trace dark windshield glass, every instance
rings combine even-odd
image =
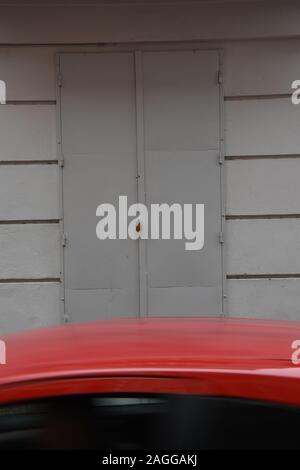
[[[273,449],[298,448],[297,432],[300,425],[300,411],[296,409],[231,398],[218,398],[182,395],[142,395],[81,396],[69,397],[0,407],[0,449],[14,448],[41,449],[114,449],[118,450],[127,449],[145,450],[151,449]]]

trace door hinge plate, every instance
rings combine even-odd
[[[222,84],[223,82],[223,74],[221,70],[219,70],[218,73],[218,84]]]
[[[66,247],[67,243],[68,239],[67,241],[67,235],[64,233],[63,232],[61,239],[61,243],[62,247]]]
[[[60,72],[57,77],[57,83],[59,88],[63,87],[62,86],[62,75]]]
[[[219,232],[219,242],[220,244],[224,244],[224,240],[225,242],[224,238],[224,234],[221,230],[221,232]]]
[[[63,315],[63,323],[69,323],[70,319],[69,314],[65,312]]]

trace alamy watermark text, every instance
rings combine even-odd
[[[119,198],[118,211],[113,204],[104,203],[98,206],[95,215],[101,218],[96,227],[96,235],[100,240],[111,239],[125,239],[129,238],[133,240],[141,239],[164,240],[168,240],[172,238],[176,240],[186,239],[185,246],[185,250],[201,250],[204,245],[204,204],[182,204],[175,203],[171,205],[166,203],[158,204],[151,204],[149,211],[147,206],[141,203],[132,204],[128,208],[127,196],[122,194]],[[128,224],[128,216],[132,218]]]

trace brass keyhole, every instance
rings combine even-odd
[[[136,231],[138,234],[141,230],[141,226],[140,221],[136,226]]]

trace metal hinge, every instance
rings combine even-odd
[[[222,84],[223,82],[223,74],[221,70],[219,70],[218,73],[218,84]]]
[[[224,161],[224,156],[222,150],[220,153],[219,151],[218,159],[218,163],[221,165],[223,165]]]
[[[59,73],[57,79],[57,83],[59,88],[63,87],[62,86],[62,75],[63,74]]]
[[[65,312],[63,315],[63,323],[69,323],[70,318],[68,314],[68,313]]]
[[[61,243],[62,247],[66,247],[68,239],[67,240],[67,235],[64,233],[63,232],[61,239]]]
[[[63,156],[61,155],[59,159],[59,164],[60,168],[63,168],[65,165],[65,160]]]
[[[224,234],[221,230],[221,232],[219,232],[219,242],[220,244],[224,244],[224,240],[225,242],[224,238]]]

